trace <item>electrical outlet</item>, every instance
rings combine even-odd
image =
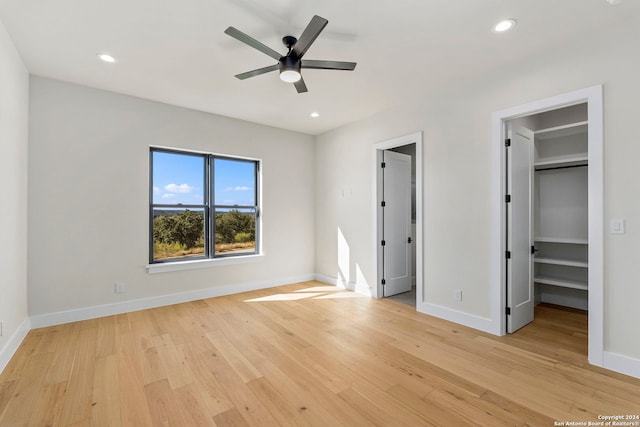
[[[454,297],[455,301],[460,302],[462,301],[462,290],[455,290],[454,293]]]
[[[114,286],[114,292],[119,294],[124,293],[125,293],[125,285],[124,283],[116,282]]]

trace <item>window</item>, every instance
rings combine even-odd
[[[259,250],[259,199],[258,195],[259,181],[259,162],[254,160],[155,148],[150,149],[150,255],[150,263],[166,262],[257,254]]]

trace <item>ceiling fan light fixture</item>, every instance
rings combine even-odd
[[[285,82],[290,83],[295,83],[299,81],[302,77],[300,71],[301,65],[300,61],[296,58],[291,56],[286,56],[279,59],[280,67],[280,79]]]
[[[294,69],[283,69],[280,73],[280,79],[285,82],[289,83],[293,83],[297,82],[301,79],[301,75],[299,71]]]

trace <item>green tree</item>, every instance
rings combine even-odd
[[[154,241],[167,244],[174,243],[178,243],[182,245],[186,248],[193,248],[199,240],[203,237],[204,227],[204,216],[200,213],[187,210],[177,215],[162,215],[154,218]]]
[[[199,240],[203,237],[204,227],[204,218],[202,214],[193,211],[185,210],[186,211],[176,216],[176,225],[174,230],[175,236],[175,241],[176,241],[182,244],[187,248],[193,248]]]
[[[248,241],[255,240],[255,217],[251,214],[242,213],[237,210],[232,210],[227,212],[216,214],[216,243],[236,243],[236,236],[237,236],[244,240],[245,238],[244,233],[249,235]]]

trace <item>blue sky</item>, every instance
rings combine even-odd
[[[162,152],[153,152],[153,204],[202,204],[204,193],[204,157],[193,156]],[[223,205],[254,205],[255,184],[254,179],[254,163],[227,159],[215,159],[214,163],[215,175],[215,189],[216,204]]]

